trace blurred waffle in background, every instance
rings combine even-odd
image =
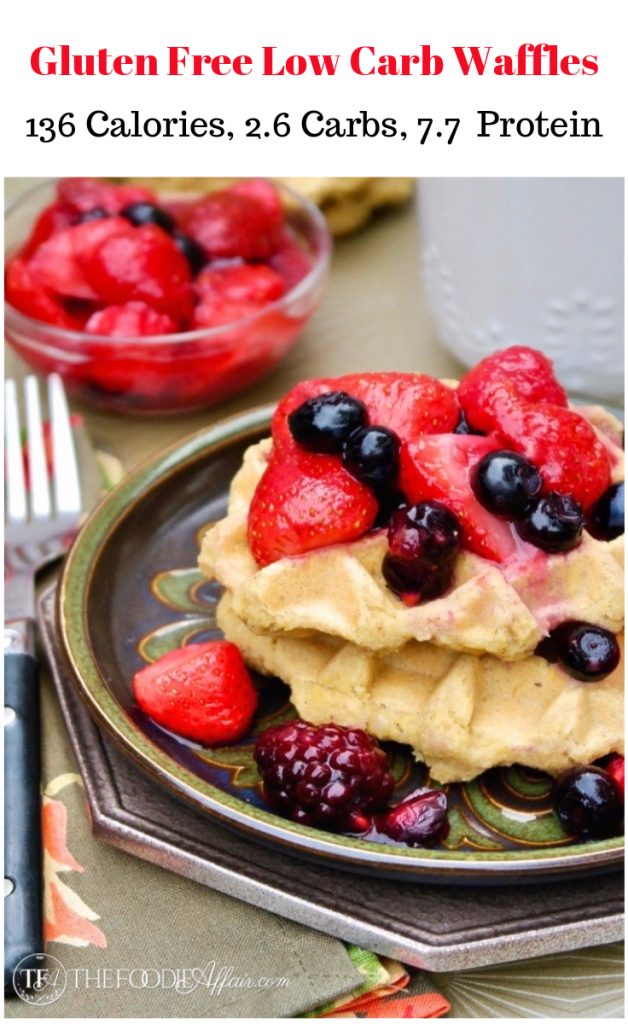
[[[374,212],[387,207],[397,206],[407,201],[413,193],[414,179],[405,177],[287,177],[274,179],[292,188],[319,206],[326,218],[330,231],[337,237],[359,230],[368,222]],[[119,182],[143,184],[160,191],[179,192],[202,192],[212,189],[224,188],[235,179],[230,178],[167,177],[159,178],[141,178],[129,177],[112,179]]]

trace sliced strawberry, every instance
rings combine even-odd
[[[312,268],[312,258],[289,228],[284,228],[276,250],[270,258],[269,264],[283,279],[286,290],[291,289],[308,274]]]
[[[76,222],[76,214],[68,207],[59,203],[53,203],[43,209],[36,221],[26,242],[19,251],[20,258],[28,259],[32,256],[42,243],[54,234],[71,226]]]
[[[404,374],[389,372],[348,375],[339,379],[340,388],[366,403],[371,424],[383,425],[395,432],[402,441],[411,441],[421,434],[436,434],[452,431],[459,420],[459,409],[455,392],[437,379],[424,374]]]
[[[258,704],[257,693],[239,649],[231,642],[215,640],[200,644],[192,644],[171,652],[136,673],[133,680],[134,695],[141,709],[161,726],[185,738],[207,745],[230,743],[240,739],[248,730]]]
[[[268,182],[247,182],[223,191],[212,193],[197,202],[179,209],[179,221],[184,230],[202,247],[208,259],[227,258],[239,256],[246,260],[253,261],[267,260],[276,249],[280,241],[283,224],[283,211],[275,190]]]
[[[442,433],[453,430],[459,420],[459,409],[454,391],[433,377],[421,374],[383,372],[346,375],[338,378],[303,381],[291,390],[279,404],[273,418],[272,431],[275,442],[280,446],[291,438],[287,422],[288,415],[306,400],[329,391],[344,391],[366,403],[370,424],[384,426],[395,432],[402,441],[411,441],[425,433]]]
[[[203,299],[197,304],[193,311],[191,323],[192,329],[204,328],[210,328],[235,324],[239,321],[252,316],[264,307],[256,303],[231,300],[227,298],[216,297],[207,300]],[[242,343],[247,344],[244,338]]]
[[[195,287],[203,300],[219,297],[237,302],[247,302],[260,305],[269,303],[281,297],[285,290],[285,285],[281,276],[267,265],[261,264],[250,265],[242,263],[215,269],[209,266],[199,274],[195,282]]]
[[[150,224],[138,227],[128,226],[130,230],[108,238],[87,253],[83,261],[84,274],[95,294],[107,304],[116,305],[136,300],[145,302],[157,310],[167,314],[181,324],[192,314],[193,294],[191,286],[191,272],[187,261],[170,236],[157,226]],[[93,224],[107,224],[111,221],[98,221]]]
[[[108,239],[132,234],[135,229],[124,218],[111,218],[78,224],[56,233],[40,245],[32,257],[29,264],[31,271],[45,287],[63,296],[93,301],[98,298],[98,293],[89,281],[86,272],[86,263],[96,248]]]
[[[176,330],[176,323],[166,314],[158,312],[144,302],[135,301],[116,306],[108,306],[93,313],[87,321],[84,329],[88,333],[111,336],[139,337],[172,333]]]
[[[115,215],[121,212],[126,206],[139,202],[157,203],[157,198],[154,192],[141,186],[119,185],[92,178],[65,178],[58,183],[57,192],[60,202],[79,213],[86,213],[98,208]]]
[[[373,494],[346,471],[337,457],[300,452],[295,447],[293,454],[283,453],[270,462],[257,487],[250,506],[248,522],[248,539],[250,548],[256,560],[262,567],[281,558],[302,554],[310,550],[357,539],[373,525],[378,511],[378,504]]]
[[[524,346],[512,346],[489,355],[483,359],[462,378],[458,388],[458,399],[468,423],[476,429],[482,429],[479,423],[485,401],[486,389],[495,383],[504,380],[509,382],[519,397],[531,402],[548,402],[565,408],[568,404],[568,396],[556,379],[551,361],[540,351]]]
[[[525,455],[537,468],[542,475],[544,492],[553,491],[572,495],[586,509],[604,492],[611,482],[611,463],[607,449],[590,423],[575,411],[544,402],[533,403],[520,399],[509,381],[495,381],[484,387],[482,409],[475,412],[475,421],[479,429],[498,431],[513,449]]]
[[[8,303],[22,313],[37,320],[63,328],[73,328],[73,322],[56,295],[50,292],[33,274],[28,264],[21,259],[15,257],[7,264],[5,287],[5,296]]]
[[[500,439],[494,435],[488,436],[441,434],[421,436],[418,440],[401,446],[399,483],[402,490],[412,504],[433,499],[440,501],[456,515],[462,527],[464,546],[483,557],[502,563],[516,551],[516,543],[509,525],[495,517],[482,506],[471,490],[470,475],[477,462],[486,454],[500,447]]]

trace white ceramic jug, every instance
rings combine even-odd
[[[422,178],[418,188],[425,282],[443,343],[467,366],[503,345],[524,344],[540,348],[555,362],[561,382],[573,393],[617,403],[623,402],[624,306],[623,180],[618,178]]]

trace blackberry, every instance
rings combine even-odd
[[[317,726],[298,719],[265,730],[257,739],[254,755],[263,783],[263,793],[268,803],[281,814],[296,822],[338,832],[363,831],[365,815],[385,809],[395,786],[390,769],[390,758],[379,746],[374,737],[359,729],[346,728],[332,724]]]

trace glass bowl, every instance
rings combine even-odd
[[[34,319],[5,304],[5,336],[10,345],[31,367],[43,374],[59,372],[70,395],[90,405],[108,410],[134,414],[172,414],[204,408],[222,401],[252,385],[272,369],[292,347],[324,294],[332,240],[319,208],[289,188],[275,183],[282,201],[286,223],[311,260],[310,271],[279,298],[251,315],[227,324],[164,335],[138,337],[104,336],[54,326]],[[37,216],[54,198],[55,182],[35,185],[8,207],[5,219],[5,258],[11,256],[27,238]],[[165,201],[194,197],[187,192],[180,195],[161,195]]]

